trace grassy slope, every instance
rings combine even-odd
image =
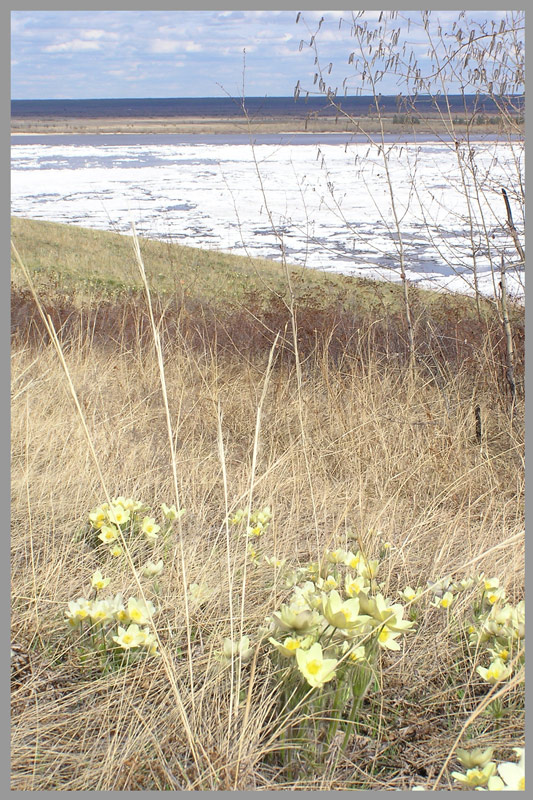
[[[129,236],[68,225],[13,217],[12,222],[12,238],[21,256],[37,283],[49,288],[51,284],[68,291],[75,289],[79,296],[89,298],[141,290],[141,281]],[[154,291],[162,293],[180,291],[201,301],[223,306],[238,306],[246,296],[257,293],[266,304],[273,294],[287,295],[287,280],[282,264],[271,260],[250,258],[146,239],[141,239],[141,248],[149,283]],[[379,282],[327,273],[288,265],[296,299],[303,302],[312,298],[315,305],[326,306],[335,303],[347,308],[379,313],[401,311],[403,304],[402,290],[399,284],[386,281]],[[462,313],[468,316],[474,312],[474,302],[464,297],[452,298],[428,291],[411,289],[418,301],[437,310],[451,304],[460,305]],[[23,285],[24,281],[14,261],[11,275],[15,284]]]

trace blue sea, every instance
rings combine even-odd
[[[115,99],[11,100],[11,114],[19,118],[64,117],[88,118],[123,117],[151,118],[156,117],[182,118],[187,117],[224,118],[243,117],[242,99],[226,97],[216,98],[151,98]],[[246,97],[244,103],[250,118],[260,118],[294,116],[305,118],[309,114],[336,117],[337,111],[326,98],[300,95],[299,97]],[[486,96],[466,95],[449,95],[445,98],[420,95],[413,100],[414,110],[422,114],[439,109],[444,111],[448,102],[453,113],[459,115],[475,110],[481,113],[495,113],[497,109],[493,100]],[[356,116],[376,112],[373,96],[348,96],[336,99],[345,112]],[[405,109],[405,97],[391,95],[379,96],[379,106],[383,113],[402,113]]]

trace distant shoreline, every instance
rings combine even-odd
[[[366,116],[350,120],[329,118],[305,120],[300,117],[283,117],[254,120],[247,124],[246,119],[192,117],[175,119],[171,117],[151,119],[128,117],[75,118],[71,117],[35,118],[11,117],[11,135],[44,135],[132,134],[250,134],[257,135],[263,134],[364,133],[375,134],[381,132],[380,119]],[[395,123],[392,116],[381,119],[384,134],[406,133],[410,132],[418,134],[443,134],[447,132],[447,128],[440,118],[421,118],[418,124]],[[499,133],[499,126],[495,124],[482,124],[470,128],[471,134]],[[453,130],[463,134],[467,129],[464,124],[454,124]]]
[[[18,134],[205,134],[243,134],[264,135],[312,133],[363,134],[403,134],[408,133],[437,134],[469,131],[473,134],[501,133],[501,112],[496,102],[488,96],[447,95],[446,99],[421,95],[411,100],[391,95],[375,97],[362,95],[341,97],[338,106],[322,96],[272,97],[246,97],[242,101],[230,97],[210,98],[129,98],[73,100],[11,100],[11,134]],[[511,101],[509,111],[516,120],[522,121],[523,98]]]

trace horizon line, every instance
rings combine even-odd
[[[208,100],[235,100],[243,98],[223,96],[201,95],[193,96],[178,96],[122,97],[118,96],[114,97],[46,98],[11,98],[11,102],[81,101],[104,100],[189,100],[197,99]],[[379,97],[396,97],[443,98],[447,96],[468,97],[482,96],[491,97],[491,95],[484,93],[457,93],[451,92],[446,94],[440,93],[435,95],[418,93],[414,95],[405,94],[401,92],[388,94],[380,93],[376,96],[372,94],[343,95],[334,99],[340,101],[350,99],[359,99]],[[293,99],[295,103],[299,101],[305,101],[311,99],[321,99],[328,100],[327,96],[321,95],[310,95],[306,98],[301,95],[297,98],[292,95],[244,95],[245,99]],[[518,94],[508,94],[502,96],[513,97],[525,97],[525,92]],[[493,95],[499,97],[503,95]]]

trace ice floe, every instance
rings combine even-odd
[[[521,236],[525,227],[519,204],[512,197],[518,173],[523,174],[523,149],[520,143],[472,142],[470,151],[462,151],[467,170],[460,172],[454,143],[423,141],[389,145],[387,164],[376,148],[363,143],[341,144],[256,144],[199,143],[76,144],[74,137],[66,143],[15,144],[12,148],[12,214],[128,233],[133,221],[140,235],[187,245],[280,260],[283,250],[289,263],[327,271],[399,281],[401,254],[408,279],[419,286],[473,294],[475,276],[480,291],[491,295],[499,291],[501,257],[508,266],[508,291],[512,297],[524,296],[524,276],[509,232],[501,188],[506,187],[513,207],[514,222]]]

